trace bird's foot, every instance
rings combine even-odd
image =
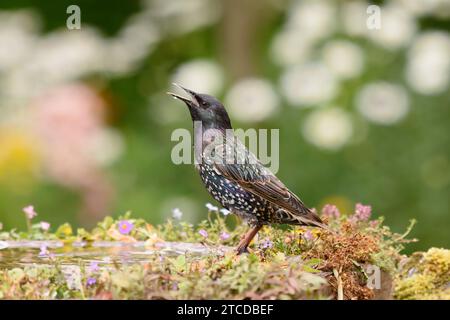
[[[239,255],[243,254],[244,253],[250,253],[248,247],[246,246],[238,246],[236,249],[236,254]]]
[[[262,225],[258,225],[253,228],[246,234],[244,236],[239,243],[237,248],[236,250],[238,255],[242,254],[243,253],[247,253],[249,252],[248,247],[250,243],[259,230],[262,228]]]

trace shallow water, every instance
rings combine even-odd
[[[113,264],[129,265],[139,263],[143,264],[151,261],[155,255],[172,256],[176,256],[186,254],[193,256],[213,255],[221,255],[232,249],[229,247],[209,247],[202,244],[193,243],[165,242],[158,243],[151,247],[146,246],[146,242],[136,242],[132,243],[108,241],[100,241],[91,243],[77,242],[66,244],[61,241],[37,241],[26,240],[22,241],[0,241],[0,269],[11,269],[17,267],[24,267],[28,265],[47,265],[51,264],[51,259],[56,258],[61,265],[66,266],[85,264],[89,264],[92,262],[98,262],[103,268]],[[49,254],[40,255],[43,245],[48,249]]]

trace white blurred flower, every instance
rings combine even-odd
[[[448,0],[426,0],[428,1],[420,0],[398,0],[404,8],[414,15],[420,16],[427,15],[434,15],[440,17],[450,17],[450,4]]]
[[[432,10],[432,7],[439,1],[430,0],[432,1],[414,0],[398,0],[401,5],[407,10],[411,13],[415,15],[422,15],[428,13]]]
[[[178,34],[183,33],[187,33],[201,27],[215,23],[220,18],[221,8],[220,4],[218,0],[174,0],[170,1],[162,0],[145,0],[144,3],[144,8],[157,18],[163,26],[162,27],[169,32]]]
[[[75,32],[64,29],[53,32],[41,38],[37,41],[34,49],[32,58],[24,60],[12,73],[7,81],[8,89],[8,93],[16,95],[22,95],[26,97],[32,97],[44,92],[48,88],[67,81],[76,79],[87,74],[104,70],[105,58],[105,41],[96,30],[85,26],[83,29]]]
[[[387,125],[396,123],[405,117],[409,110],[409,105],[408,96],[405,90],[401,86],[384,82],[379,82],[366,85],[358,94],[356,98],[356,105],[358,110],[365,118],[374,123]]]
[[[327,43],[324,47],[322,53],[324,62],[333,73],[338,77],[345,79],[355,77],[361,74],[363,67],[363,54],[361,49],[356,45],[349,41],[340,40],[336,40]]]
[[[172,217],[177,220],[180,220],[182,218],[183,212],[178,208],[174,208],[172,211]]]
[[[312,44],[308,37],[304,36],[301,32],[295,29],[286,29],[288,30],[283,30],[276,34],[272,41],[271,48],[271,56],[275,63],[279,65],[286,66],[301,63],[305,61],[309,57],[311,49]]]
[[[81,269],[79,266],[75,265],[65,265],[62,267],[62,271],[65,278],[67,287],[71,290],[81,290],[82,286],[81,281],[82,277],[81,273]]]
[[[217,212],[219,210],[218,207],[215,206],[210,203],[208,203],[204,206],[209,210],[207,211],[213,211]]]
[[[353,126],[351,118],[348,113],[339,108],[335,107],[333,108],[316,110],[307,116],[301,128],[303,135],[307,141],[320,148],[330,150],[337,150],[343,147],[347,143],[348,143],[353,133]]]
[[[295,66],[285,71],[281,78],[281,91],[291,105],[298,106],[313,105],[328,101],[334,97],[337,92],[338,84],[335,78],[328,68],[321,63],[310,63],[308,64]]]
[[[414,17],[407,11],[399,5],[395,3],[391,3],[382,7],[381,8],[381,28],[379,29],[369,30],[369,38],[382,47],[393,50],[403,47],[409,43],[413,37],[417,28]]]
[[[228,111],[234,116],[232,117],[245,122],[257,122],[265,119],[272,115],[279,105],[279,99],[272,85],[266,80],[254,78],[250,78],[238,81],[229,91],[226,96],[225,101]]]
[[[216,63],[212,61],[204,59],[200,59],[198,60],[193,60],[185,63],[178,67],[173,76],[172,81],[200,93],[206,93],[212,95],[217,95],[222,90],[224,82],[224,76],[222,68]]]
[[[40,224],[40,228],[44,231],[48,231],[50,227],[50,223],[43,221],[41,221]]]
[[[38,19],[36,16],[35,12],[28,10],[20,10],[16,11],[0,11],[0,71],[4,71],[20,63],[25,59],[33,52],[37,37],[36,33],[38,26]]]
[[[104,62],[106,63],[105,70],[119,74],[125,74],[136,69],[141,61],[149,54],[160,39],[160,32],[154,20],[145,11],[132,16],[120,31],[117,37],[111,38],[108,44],[108,59]]]
[[[23,28],[24,30],[33,31],[38,31],[41,26],[41,19],[36,11],[33,9],[26,8],[28,9],[8,10],[3,10],[5,11],[0,10],[0,25],[3,27],[8,26],[14,26]]]
[[[108,166],[114,162],[123,154],[124,148],[124,142],[122,136],[120,132],[114,129],[108,128],[103,128],[97,131],[90,142],[89,149],[89,154],[97,164],[104,166]]]
[[[422,34],[416,38],[408,54],[406,73],[407,81],[414,90],[422,94],[438,94],[447,90],[449,84],[450,70],[450,38],[448,33],[437,31],[430,31]]]
[[[287,23],[287,27],[297,30],[304,35],[313,39],[321,39],[327,37],[335,31],[335,20],[336,8],[330,1],[324,0],[307,0],[303,1],[297,1],[293,2],[293,6],[288,10],[289,14]]]
[[[369,4],[364,1],[344,1],[341,6],[341,22],[343,26],[344,31],[348,34],[352,36],[362,36],[367,35],[368,31],[366,23],[368,17],[366,11]]]
[[[30,67],[36,72],[42,72],[42,76],[50,77],[59,80],[73,79],[89,72],[103,70],[104,60],[106,55],[105,48],[105,43],[103,38],[96,29],[85,27],[81,31],[74,32],[64,29],[54,32],[48,35],[40,42],[33,58],[33,62]]]
[[[225,208],[221,208],[223,209],[220,209],[220,212],[225,216],[229,215],[231,212],[231,211]]]

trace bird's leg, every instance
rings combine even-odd
[[[250,231],[246,233],[244,237],[239,243],[237,249],[237,253],[238,255],[249,251],[247,249],[250,243],[255,236],[262,227],[262,225],[258,225],[254,227],[250,230]]]

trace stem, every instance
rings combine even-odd
[[[31,231],[31,223],[30,219],[27,218],[26,221],[28,232],[30,235]]]
[[[337,300],[344,300],[343,288],[341,276],[340,278],[339,273],[337,269],[333,269],[333,273],[337,281]]]
[[[411,219],[410,222],[409,227],[408,225],[407,229],[404,234],[403,233],[400,237],[396,238],[396,242],[397,241],[404,239],[412,230],[412,229],[417,222],[417,220],[413,219]]]

